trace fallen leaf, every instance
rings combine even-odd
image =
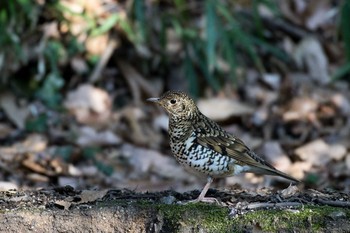
[[[297,186],[293,185],[290,185],[288,188],[284,189],[280,192],[282,197],[284,198],[288,198],[293,196],[300,192],[300,191]]]
[[[326,22],[329,21],[330,17],[329,17],[332,10],[331,8],[331,4],[329,0],[320,0],[318,1],[312,2],[308,2],[306,11],[308,14],[306,18],[305,25],[308,29],[312,30],[316,30],[318,28]],[[330,16],[334,16],[334,13]]]
[[[346,155],[347,150],[346,150],[345,146],[344,146],[340,144],[333,144],[335,145],[330,145],[329,150],[329,155],[333,160],[338,161],[342,160]]]
[[[308,118],[311,114],[315,114],[316,111],[319,105],[318,102],[313,99],[306,97],[301,97],[299,98],[294,98],[291,103],[287,111],[283,113],[283,120],[289,122],[287,121],[299,120],[303,120],[308,119]]]
[[[273,73],[264,73],[261,78],[262,80],[272,88],[275,90],[278,90],[280,88],[281,82],[281,76],[279,74]]]
[[[289,171],[289,173],[294,177],[301,180],[304,178],[306,172],[309,172],[313,165],[311,162],[305,161],[298,162],[300,161],[296,162],[295,162],[290,166]]]
[[[234,116],[244,116],[252,114],[255,110],[251,107],[238,101],[232,99],[218,98],[211,98],[209,99],[203,99],[198,101],[197,105],[201,112],[205,115],[211,119],[215,121],[222,121]]]
[[[302,70],[305,66],[311,78],[320,83],[325,84],[330,82],[330,77],[328,69],[329,66],[327,57],[319,41],[314,38],[309,37],[304,39],[297,45],[293,54],[293,57],[296,63]]]
[[[122,144],[121,151],[122,155],[129,159],[129,162],[133,167],[134,172],[130,174],[130,178],[137,179],[153,173],[165,178],[170,178],[182,180],[187,180],[191,179],[188,175],[184,170],[182,166],[175,161],[175,159],[168,156],[163,155],[157,151],[133,146],[129,144]]]
[[[71,66],[74,71],[78,74],[82,74],[86,73],[89,69],[87,63],[86,65],[86,60],[80,57],[73,57],[72,59],[71,57],[70,64]]]
[[[0,192],[2,192],[10,190],[18,190],[18,186],[15,184],[11,182],[4,181],[0,181]]]
[[[350,169],[350,154],[349,152],[346,156],[345,161],[346,166],[349,171]]]
[[[94,191],[96,190],[83,190],[80,195],[77,196],[81,198],[81,200],[76,203],[79,204],[93,202],[104,197],[107,194],[108,190]]]
[[[60,200],[58,200],[54,202],[56,205],[61,206],[65,209],[63,210],[68,210],[72,204],[70,201]]]
[[[3,123],[0,123],[0,139],[8,137],[14,130],[14,129],[7,124]]]
[[[58,185],[62,187],[69,185],[70,186],[74,188],[74,189],[78,187],[79,183],[79,179],[75,177],[59,176],[58,179]]]
[[[5,92],[7,93],[3,93],[0,97],[0,106],[4,111],[7,116],[19,129],[23,129],[25,126],[25,122],[30,113],[29,110],[28,106],[20,106],[16,103],[16,99],[14,95],[11,93]]]
[[[344,96],[343,94],[337,93],[336,92],[331,98],[332,103],[345,115],[350,114],[350,103],[349,99]]]
[[[311,142],[296,149],[295,152],[301,159],[309,162],[314,165],[319,166],[326,166],[326,165],[332,158],[332,156],[336,157],[340,157],[345,155],[346,150],[341,149],[339,146],[333,147],[328,144],[323,140],[322,139],[318,139],[316,140]]]
[[[121,143],[121,139],[115,134],[112,131],[108,130],[103,131],[99,132],[98,133],[96,129],[86,126],[82,127],[81,127],[78,133],[77,143],[82,146],[91,146],[112,145],[117,145]]]
[[[64,102],[64,106],[75,116],[78,122],[83,123],[103,123],[107,122],[111,114],[112,102],[111,98],[108,93],[104,90],[93,86],[88,84],[83,84],[73,91],[69,92]]]
[[[291,162],[289,158],[283,150],[279,142],[275,141],[270,141],[263,144],[262,151],[267,161],[271,163],[275,167],[279,170],[284,171],[288,171],[291,164]]]

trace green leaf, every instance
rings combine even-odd
[[[84,147],[82,153],[84,157],[84,158],[89,159],[95,160],[96,158],[96,154],[100,152],[102,150],[98,147]]]
[[[192,96],[194,97],[198,97],[199,95],[199,89],[197,75],[195,71],[193,66],[192,61],[189,54],[188,48],[186,48],[185,53],[185,55],[184,66],[183,66],[185,77],[189,79],[189,90]]]
[[[217,17],[215,3],[213,0],[206,0],[206,12],[205,10],[206,16],[206,54],[208,65],[208,69],[210,73],[212,73],[214,69],[216,62],[216,47],[218,39],[217,24]]]
[[[233,45],[233,43],[230,43],[230,39],[228,34],[226,31],[222,30],[221,35],[222,33],[222,47],[223,45],[222,51],[224,58],[229,64],[230,68],[230,73],[229,78],[235,83],[236,83],[235,72],[237,65],[235,55],[235,49]]]
[[[208,67],[207,62],[203,57],[205,57],[203,53],[203,45],[197,41],[195,41],[191,43],[191,48],[192,48],[194,52],[193,54],[197,57],[193,58],[198,63],[199,67],[203,74],[205,78],[211,87],[216,91],[218,91],[220,88],[220,84],[218,80],[214,77],[214,74],[209,71]]]
[[[27,120],[25,127],[27,131],[32,132],[38,132],[42,133],[46,131],[47,130],[48,122],[48,116],[45,114],[41,114],[36,117],[37,118]]]
[[[344,65],[337,69],[333,75],[332,76],[332,81],[335,81],[345,76],[345,75],[350,73],[350,63],[348,63]]]
[[[146,38],[146,28],[147,28],[145,16],[145,5],[144,0],[134,0],[134,5],[133,7],[136,20],[137,24],[137,29],[139,32],[139,39],[142,44]]]
[[[98,169],[99,170],[105,174],[105,175],[109,176],[113,174],[113,167],[110,165],[104,163],[100,161],[95,161],[95,164]]]
[[[344,43],[345,47],[345,52],[348,62],[350,62],[350,1],[344,1],[344,3],[341,8],[341,20],[340,27],[343,38]]]
[[[37,94],[38,98],[39,98],[47,105],[54,108],[58,106],[62,98],[62,97],[59,91],[63,86],[64,84],[64,80],[58,74],[54,73],[50,73],[46,78],[42,86],[39,90]]]
[[[64,161],[70,161],[73,153],[73,148],[74,150],[73,146],[68,145],[66,146],[61,146],[56,148],[54,152],[54,155],[59,157],[63,158]]]
[[[97,36],[103,34],[107,32],[112,28],[114,27],[116,23],[120,20],[120,18],[118,14],[113,14],[105,20],[101,25],[101,26],[96,28],[92,30],[91,35],[92,36]]]
[[[260,17],[258,8],[261,1],[262,0],[253,0],[253,16],[255,27],[260,38],[263,38],[263,27],[261,17]]]

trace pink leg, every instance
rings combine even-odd
[[[203,201],[205,198],[205,196],[213,180],[213,178],[209,176],[207,179],[207,182],[200,194],[198,198],[196,199],[199,203],[199,201]]]
[[[206,197],[205,196],[213,180],[213,178],[209,176],[207,179],[207,182],[200,194],[198,198],[194,200],[189,202],[189,203],[193,203],[202,202],[212,203],[217,202],[215,203],[219,204],[219,202],[216,198]]]

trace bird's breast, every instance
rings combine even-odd
[[[221,177],[234,175],[238,171],[242,170],[236,162],[235,164],[235,160],[226,155],[221,154],[210,148],[205,147],[201,145],[196,142],[196,136],[193,132],[186,140],[178,141],[173,139],[170,143],[172,152],[175,156],[178,162],[186,167],[196,171],[210,175],[214,177]]]

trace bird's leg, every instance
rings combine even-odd
[[[208,176],[206,185],[205,185],[198,198],[189,202],[190,203],[205,202],[210,203],[214,203],[214,202],[219,204],[219,201],[215,198],[209,197],[205,197],[206,194],[213,180],[213,178],[209,176]]]
[[[201,192],[199,196],[196,200],[199,202],[204,200],[205,198],[205,196],[213,180],[213,178],[209,176],[208,176],[206,185],[204,187]]]

